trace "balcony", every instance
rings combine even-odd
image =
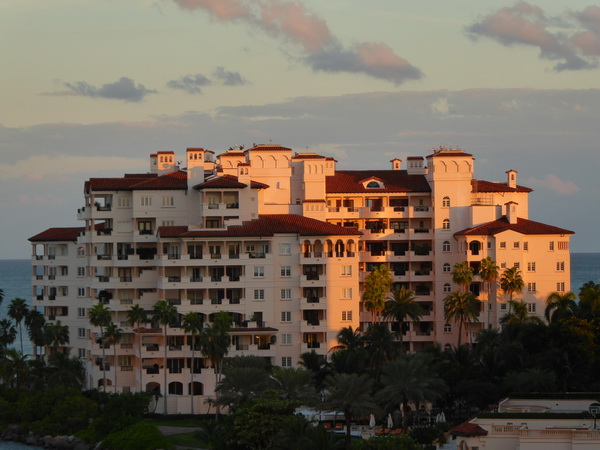
[[[104,254],[100,255],[97,255],[97,260],[111,260],[112,256],[108,254]]]
[[[181,282],[181,277],[179,276],[171,276],[167,277],[168,282]]]
[[[266,258],[266,253],[254,252],[248,252],[248,255],[250,259],[262,259]]]

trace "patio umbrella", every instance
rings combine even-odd
[[[387,428],[393,428],[393,420],[391,414],[388,414],[387,419]]]
[[[446,413],[442,412],[440,414],[440,421],[442,422],[446,422],[445,414]]]
[[[375,427],[375,418],[374,414],[370,414],[369,425],[370,429],[371,428]]]

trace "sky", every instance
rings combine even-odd
[[[505,181],[507,169],[518,170],[518,183],[535,189],[530,198],[530,219],[573,230],[572,252],[600,252],[600,176],[600,5],[578,0],[529,2],[453,0],[302,0],[51,0],[1,0],[0,13],[0,259],[29,258],[31,250],[28,238],[52,226],[80,226],[75,213],[83,204],[83,184],[88,178],[149,171],[149,153],[172,149],[183,160],[186,147],[204,147],[220,153],[233,146],[272,143],[337,158],[339,169],[387,169],[391,159],[428,155],[436,147],[459,147],[475,156],[475,177],[490,181]]]

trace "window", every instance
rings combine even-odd
[[[85,308],[77,308],[78,313],[78,317],[81,318],[85,318],[86,314],[85,312]]]
[[[514,264],[513,262],[513,267],[517,268],[518,270],[520,267],[520,262],[515,262]]]
[[[163,206],[161,207],[173,207],[174,205],[174,197],[172,196],[163,196],[161,200],[162,201],[161,205]]]
[[[86,349],[84,348],[79,348],[78,351],[78,356],[81,360],[82,359],[86,357]]]
[[[292,344],[292,335],[290,334],[282,334],[282,344],[284,345],[288,345]]]
[[[444,241],[442,247],[442,251],[445,252],[449,252],[451,251],[450,242],[448,241]]]
[[[559,241],[558,244],[558,250],[568,250],[569,248],[569,242],[567,241]]]
[[[519,249],[520,247],[520,242],[516,241],[518,242],[513,242],[513,249]]]
[[[163,221],[162,222],[162,226],[165,227],[170,227],[174,226],[174,220],[165,220]]]
[[[254,277],[264,277],[264,266],[255,266],[254,269]]]
[[[117,207],[120,208],[129,208],[130,206],[130,198],[128,197],[117,197]]]
[[[499,244],[500,249],[506,249],[506,242],[500,242],[500,246]]]
[[[84,328],[78,328],[78,337],[81,338],[85,338],[86,336],[86,329]]]
[[[446,323],[444,326],[444,333],[450,333],[452,332],[452,328],[450,324]]]
[[[78,277],[85,277],[86,272],[86,268],[84,267],[78,267]]]
[[[527,271],[530,272],[535,272],[536,270],[536,263],[534,262],[528,262],[527,265]]]
[[[535,313],[536,311],[536,303],[527,303],[527,311],[530,313]]]
[[[255,289],[254,292],[254,299],[257,300],[264,300],[265,296],[265,292],[264,289]]]
[[[490,249],[492,248],[492,243],[493,242],[489,241],[487,243],[487,248]]]
[[[445,263],[443,266],[443,272],[451,272],[451,267],[449,263]]]
[[[564,261],[560,262],[557,262],[556,265],[556,271],[558,271],[563,272],[565,269],[565,265]]]
[[[141,206],[146,207],[152,206],[152,198],[148,196],[143,196],[140,198],[140,202]]]
[[[291,255],[291,244],[287,243],[282,243],[284,244],[279,244],[279,254],[282,255]]]
[[[563,282],[557,282],[557,292],[565,292],[565,283]]]
[[[344,276],[351,276],[352,274],[352,265],[343,265],[341,269],[341,275]]]
[[[77,293],[78,291],[78,297],[85,297],[86,289],[81,287],[79,287]]]
[[[291,357],[287,356],[285,356],[281,358],[281,366],[284,367],[292,367],[292,361]]]
[[[448,219],[444,219],[443,221],[442,228],[445,230],[449,230],[450,228],[450,220]]]
[[[554,241],[550,241],[549,244],[549,248],[548,246],[549,251],[554,251],[555,247],[555,245]]]
[[[528,242],[526,241],[524,242],[523,243],[523,249],[524,251],[528,251]]]
[[[351,310],[349,311],[342,311],[342,321],[352,321],[352,312]]]
[[[352,288],[342,288],[342,293],[341,298],[344,299],[352,299]]]
[[[450,198],[447,196],[442,199],[442,207],[448,208],[449,206],[450,208]]]
[[[527,284],[527,289],[528,293],[535,293],[536,291],[536,283],[534,282],[532,282]]]
[[[502,270],[503,269],[506,269],[506,262],[502,262],[500,266]]]
[[[445,283],[443,287],[443,292],[446,293],[450,293],[451,291],[451,285],[449,283]]]
[[[500,309],[503,311],[505,311],[507,308],[507,304],[505,303],[501,303],[500,305]]]
[[[284,322],[291,322],[291,311],[282,311],[281,314],[281,321]]]
[[[80,245],[77,249],[77,256],[82,257],[80,256],[85,256],[85,247],[81,246]]]
[[[281,266],[280,271],[280,275],[283,277],[290,277],[291,275],[291,266]]]
[[[288,300],[292,298],[291,289],[287,288],[283,289],[281,289],[281,299],[284,300]]]

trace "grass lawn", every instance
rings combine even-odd
[[[200,439],[194,438],[193,433],[182,433],[184,434],[179,434],[167,437],[167,439],[175,445],[184,447],[192,449],[196,448],[205,448],[204,444]]]

